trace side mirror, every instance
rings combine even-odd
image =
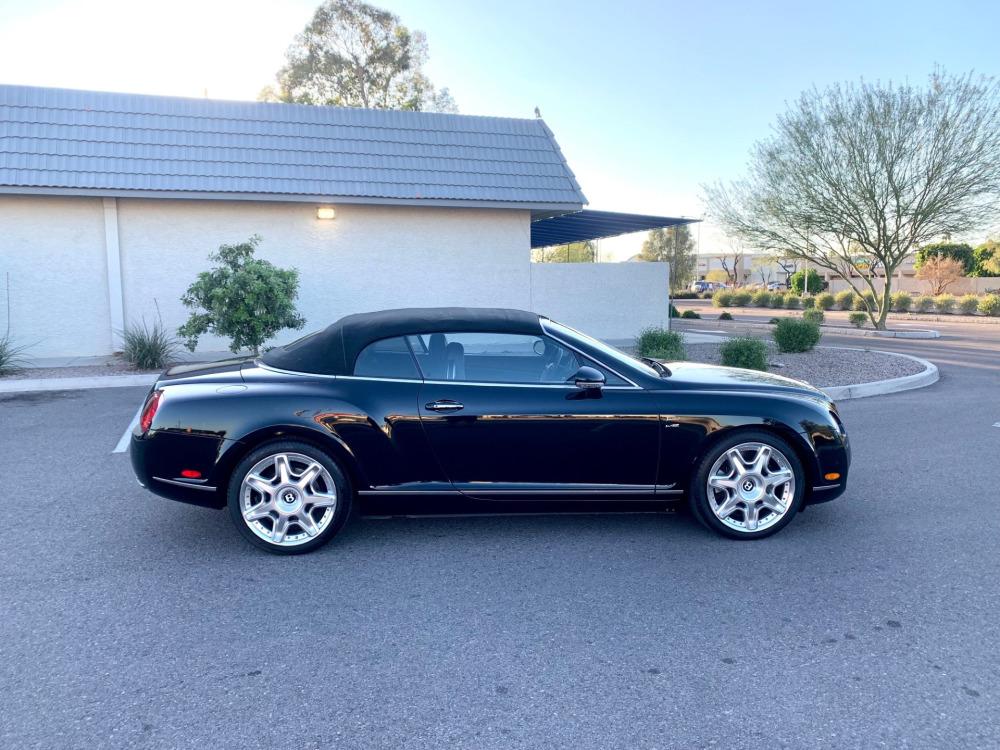
[[[598,370],[589,366],[581,366],[571,378],[576,387],[587,390],[603,388],[606,382],[605,376]]]

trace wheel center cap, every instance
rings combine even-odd
[[[282,487],[276,492],[278,510],[284,513],[294,513],[300,508],[302,504],[300,495],[297,489],[290,487]]]
[[[744,500],[752,501],[760,498],[762,494],[762,483],[758,481],[755,477],[746,477],[739,482],[739,493]]]

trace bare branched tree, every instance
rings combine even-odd
[[[936,295],[944,293],[946,289],[964,276],[964,268],[961,262],[953,258],[945,256],[932,256],[926,260],[916,272],[916,277],[928,283],[931,294]]]
[[[733,286],[740,286],[743,280],[740,276],[742,269],[742,263],[745,253],[742,243],[738,241],[730,242],[730,249],[729,253],[724,253],[720,255],[720,263],[727,276],[729,283]]]
[[[719,183],[703,188],[710,215],[731,235],[760,250],[807,260],[842,277],[855,291],[875,294],[875,307],[868,311],[875,326],[883,329],[890,306],[892,275],[913,248],[943,236],[964,234],[988,224],[1000,198],[1000,85],[995,79],[969,75],[953,76],[940,71],[931,76],[928,86],[881,84],[836,85],[824,91],[808,90],[778,120],[772,137],[754,146],[746,179],[727,185]],[[884,275],[881,290],[874,279]]]

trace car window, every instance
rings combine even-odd
[[[420,378],[419,372],[405,340],[402,336],[377,341],[364,348],[359,354],[354,366],[354,375],[361,377],[371,377],[416,379]]]
[[[625,383],[621,379],[547,336],[497,333],[455,332],[412,335],[410,343],[424,378],[432,380],[524,384],[566,384],[583,364],[597,367],[604,373],[609,385],[619,385]]]

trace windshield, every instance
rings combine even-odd
[[[567,326],[548,319],[543,319],[543,324],[546,329],[570,343],[578,343],[597,351],[605,358],[605,362],[613,367],[619,365],[635,370],[639,370],[651,377],[661,377],[661,373],[655,368],[635,357],[630,355],[619,349]]]

